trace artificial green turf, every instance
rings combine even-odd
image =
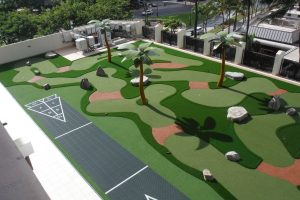
[[[250,115],[263,115],[274,112],[269,108],[268,107],[268,102],[273,98],[263,93],[253,93],[248,95],[247,95],[243,101],[238,104],[238,106],[242,106],[242,107],[246,108],[246,109]]]
[[[300,124],[298,123],[294,124],[292,124],[279,128],[276,133],[279,138],[292,157],[296,158],[294,159],[299,159],[300,157],[300,133],[299,135],[300,129]]]
[[[55,57],[48,60],[52,63],[52,64],[59,68],[59,67],[70,66],[72,63],[73,62],[69,60],[60,55],[59,55]]]

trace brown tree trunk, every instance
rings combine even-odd
[[[140,67],[140,76],[139,85],[139,89],[141,100],[143,105],[147,105],[147,102],[144,91],[143,78],[144,73],[143,72],[143,62],[141,62]]]
[[[108,57],[108,62],[112,63],[110,62],[112,62],[111,59],[111,52],[110,47],[108,43],[107,34],[106,36],[106,31],[104,31],[104,37],[107,49]]]
[[[225,70],[225,50],[224,46],[222,46],[221,51],[221,57],[222,61],[221,65],[220,78],[217,85],[218,87],[222,87],[223,82],[224,78]]]

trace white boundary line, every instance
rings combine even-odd
[[[55,139],[59,139],[59,138],[64,136],[72,132],[82,128],[91,124],[93,123],[91,122],[88,123],[74,129],[60,135],[56,137],[55,138]]]
[[[112,188],[105,192],[105,194],[107,194],[114,190],[115,189],[129,180],[141,172],[148,168],[148,165],[147,165],[141,169],[124,180]]]

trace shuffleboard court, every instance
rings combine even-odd
[[[116,200],[120,199],[125,200],[183,200],[188,199],[185,195],[180,192],[152,170],[109,137],[101,130],[62,100],[56,94],[24,105],[29,110],[31,110],[35,117],[40,123],[51,135],[52,137],[60,143],[72,158],[93,180],[111,199]]]

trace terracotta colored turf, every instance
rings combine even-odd
[[[32,83],[34,83],[40,80],[44,79],[44,77],[40,76],[35,76],[27,82]]]
[[[155,63],[151,65],[153,69],[154,68],[155,70],[155,68],[159,68],[172,69],[182,68],[187,67],[187,65],[178,63]]]
[[[300,185],[300,159],[296,159],[293,165],[286,167],[282,168],[273,166],[263,162],[258,166],[257,170],[263,173],[267,174],[271,176],[277,177],[288,181],[294,185]]]
[[[58,71],[56,72],[61,73],[66,72],[71,70],[69,66],[64,66],[66,67],[62,67],[58,68]]]
[[[182,130],[175,124],[173,124],[168,126],[156,128],[152,128],[152,134],[155,139],[159,144],[164,145],[165,141],[168,137],[177,133],[182,132]]]
[[[283,89],[279,89],[273,92],[267,94],[269,95],[272,96],[278,96],[287,92],[287,91]]]
[[[119,91],[111,92],[101,92],[98,91],[94,92],[94,93],[90,95],[89,100],[91,102],[93,102],[101,100],[112,100],[123,99],[123,98],[120,92]]]
[[[208,82],[202,82],[194,81],[190,81],[189,84],[189,88],[192,89],[209,89],[209,87]]]

